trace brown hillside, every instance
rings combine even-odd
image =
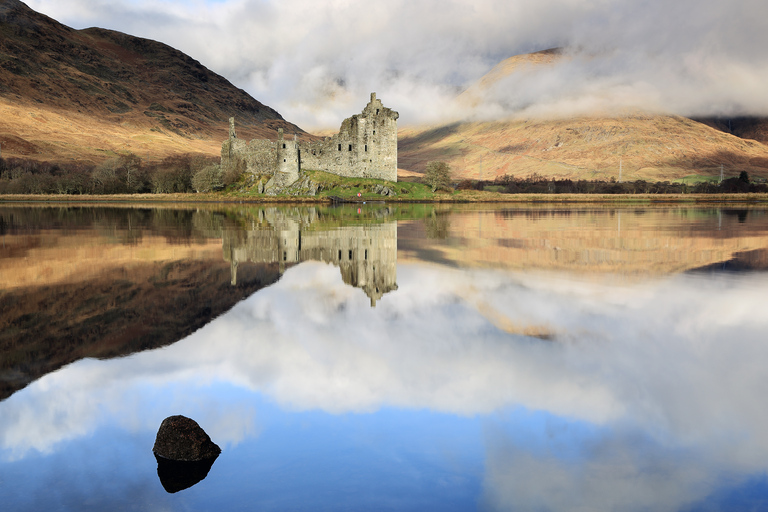
[[[535,173],[552,178],[593,179],[618,178],[621,164],[623,180],[674,180],[688,176],[705,177],[718,177],[721,164],[726,177],[737,176],[742,170],[754,177],[768,178],[768,121],[755,118],[741,118],[732,121],[729,129],[728,120],[694,120],[678,116],[643,113],[629,113],[612,117],[585,117],[566,119],[515,119],[492,122],[458,122],[441,126],[406,128],[399,131],[399,167],[422,173],[430,160],[441,160],[450,163],[456,178],[491,179],[506,174],[525,177]],[[555,62],[562,55],[558,48],[532,54],[517,56],[504,60],[456,99],[465,105],[477,106],[482,99],[483,92],[504,77],[530,66],[547,65]]]
[[[764,143],[768,143],[768,118],[760,117],[744,117],[722,118],[711,118],[701,118],[697,120],[712,127],[724,132],[729,133],[741,138],[755,140]]]
[[[768,177],[768,146],[752,140],[741,139],[692,120],[677,116],[634,115],[614,118],[583,118],[556,120],[520,120],[493,122],[457,123],[435,128],[414,128],[401,130],[399,136],[399,167],[413,171],[423,171],[430,160],[443,160],[449,162],[457,178],[490,179],[506,174],[525,176],[535,173],[555,178],[618,179],[621,161],[623,180],[672,180],[692,175],[717,176],[723,164],[725,176],[737,176],[743,169],[753,176]]]
[[[277,129],[282,127],[288,132],[304,133],[301,129],[286,121],[274,110],[264,105],[185,54],[161,43],[99,28],[74,30],[32,10],[18,0],[0,0],[0,142],[3,156],[23,156],[43,160],[64,160],[73,158],[97,161],[116,151],[131,151],[145,158],[154,159],[181,152],[199,152],[218,154],[221,142],[227,135],[229,116],[237,117],[239,135],[244,138],[275,137]]]

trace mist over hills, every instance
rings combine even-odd
[[[556,67],[575,57],[567,49],[555,48],[529,54],[517,55],[503,60],[459,95],[455,100],[456,120],[439,125],[406,128],[400,131],[399,166],[412,171],[422,172],[430,160],[444,160],[451,164],[455,177],[490,180],[506,174],[525,177],[535,174],[554,179],[643,180],[710,179],[719,175],[721,165],[726,178],[746,171],[753,177],[768,178],[768,118],[754,116],[689,118],[641,108],[625,108],[618,110],[596,108],[590,113],[573,114],[553,108],[547,111],[527,111],[524,104],[512,106],[507,103],[517,87],[529,78],[539,80],[548,73],[558,77]]]
[[[263,104],[187,55],[162,43],[100,28],[75,30],[34,11],[18,0],[0,0],[0,141],[4,155],[56,160],[79,159],[98,161],[114,151],[131,151],[144,158],[160,158],[174,153],[193,152],[216,154],[227,135],[229,116],[236,116],[240,136],[248,138],[274,138],[279,127],[289,133],[304,133],[300,128],[284,120],[278,112]]]

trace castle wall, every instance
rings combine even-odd
[[[222,144],[222,168],[229,169],[231,165],[243,172],[258,174],[275,175],[275,184],[285,186],[298,179],[302,168],[323,171],[346,177],[363,177],[397,181],[397,121],[399,114],[383,105],[373,92],[370,101],[361,113],[344,120],[337,135],[320,141],[285,141],[280,130],[278,141],[254,140],[248,143],[236,138],[233,124],[230,125],[230,138]]]
[[[370,101],[361,113],[344,120],[338,133],[329,139],[313,142],[300,142],[301,162],[304,168],[324,171],[346,177],[361,177],[382,179],[397,182],[397,125],[398,113],[384,106],[373,92]]]
[[[221,165],[224,170],[232,168],[242,172],[249,172],[255,174],[274,174],[277,166],[277,142],[264,139],[255,139],[248,142],[244,140],[235,138],[231,138],[223,142],[221,154]]]

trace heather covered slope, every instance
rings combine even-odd
[[[131,151],[144,158],[155,159],[181,152],[219,153],[221,141],[227,136],[229,116],[237,117],[239,136],[244,138],[275,137],[278,127],[289,133],[303,133],[299,128],[283,119],[278,112],[262,104],[192,58],[162,43],[98,28],[74,30],[32,10],[18,0],[0,0],[0,142],[4,156],[21,156],[42,160],[82,159],[96,162],[115,151]]]
[[[450,163],[456,178],[491,179],[506,174],[525,177],[535,173],[551,178],[600,179],[619,178],[620,166],[622,179],[671,180],[693,177],[697,179],[719,176],[721,165],[726,176],[738,176],[742,170],[754,177],[768,178],[767,122],[759,118],[722,119],[695,120],[679,116],[631,110],[620,115],[545,119],[517,118],[495,121],[454,122],[440,126],[402,128],[399,133],[399,166],[410,171],[423,172],[429,160],[442,160]],[[487,92],[502,86],[504,78],[514,73],[526,73],[537,66],[552,65],[567,56],[557,49],[512,57],[501,62],[458,97],[457,102],[469,109],[480,107]]]
[[[718,176],[722,164],[725,176],[738,176],[743,169],[754,177],[768,177],[768,146],[759,142],[737,137],[684,117],[639,114],[610,118],[583,118],[552,120],[520,120],[458,123],[432,128],[413,128],[401,130],[399,134],[399,166],[405,169],[422,172],[430,160],[443,160],[449,162],[457,177],[491,179],[504,174],[527,176],[535,172],[547,177],[578,179],[618,179],[620,166],[623,180],[672,180],[692,176]]]

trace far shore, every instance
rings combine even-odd
[[[504,194],[491,192],[459,191],[452,193],[436,193],[433,198],[414,200],[401,197],[392,198],[379,196],[349,197],[343,198],[343,203],[367,204],[374,203],[518,203],[536,203],[567,204],[571,203],[658,204],[712,204],[727,203],[768,204],[768,193],[716,194]],[[281,196],[247,195],[220,193],[179,193],[177,194],[133,194],[99,195],[0,195],[0,203],[9,203],[124,204],[199,203],[244,204],[333,204],[334,200],[327,196]]]

